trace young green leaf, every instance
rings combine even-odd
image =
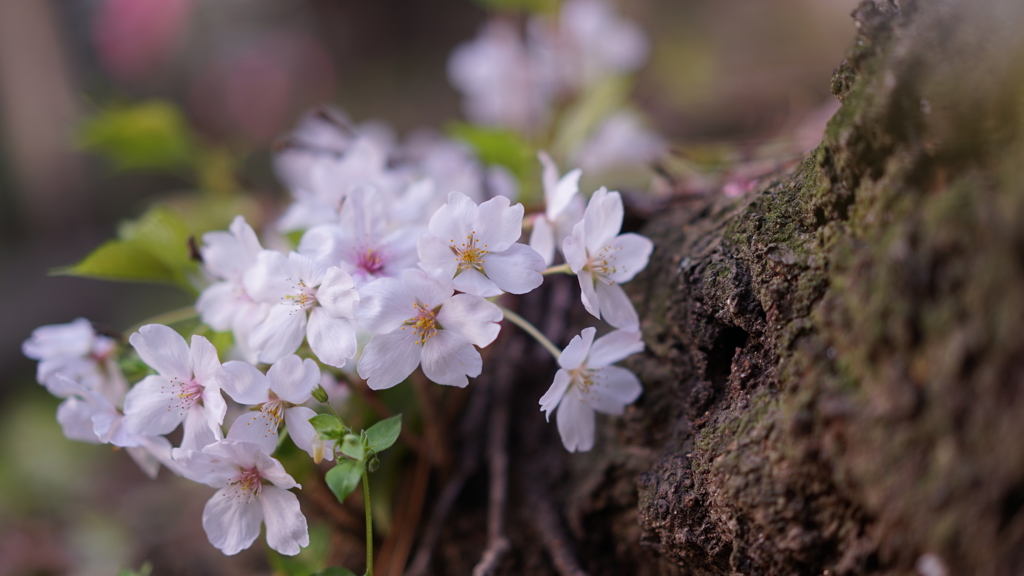
[[[110,160],[116,170],[148,169],[173,170],[192,165],[195,160],[197,148],[196,140],[184,116],[176,105],[168,101],[153,100],[130,106],[109,108],[86,120],[79,128],[78,143],[84,149],[104,155]]]
[[[399,414],[378,422],[365,431],[367,442],[367,448],[375,452],[379,452],[391,447],[400,435],[402,415]]]
[[[344,428],[342,422],[335,416],[328,414],[318,414],[310,419],[309,421],[319,435],[321,439],[326,440],[339,439],[344,433]]]
[[[361,438],[353,434],[346,434],[342,442],[340,449],[342,453],[349,457],[361,462],[364,460],[365,453],[363,443]]]
[[[326,473],[325,479],[330,489],[335,495],[339,502],[343,502],[355,489],[358,485],[363,471],[364,462],[355,460],[341,459],[336,466]]]
[[[120,240],[110,240],[97,248],[77,264],[51,270],[52,275],[65,275],[96,278],[110,280],[151,282],[176,283],[177,277],[173,270],[146,250]]]

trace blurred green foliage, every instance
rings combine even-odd
[[[519,11],[549,13],[553,13],[557,12],[559,5],[559,0],[474,0],[483,7],[492,10]]]
[[[536,149],[520,135],[512,130],[479,126],[466,123],[457,122],[449,125],[446,130],[450,136],[465,143],[471,147],[483,163],[490,165],[498,165],[507,168],[519,181],[522,186],[530,182],[536,171]]]
[[[138,104],[110,107],[85,120],[79,128],[78,143],[82,149],[105,156],[118,171],[135,170],[175,170],[191,166],[195,163],[198,155],[198,144],[182,113],[173,103],[160,100],[152,100]]]

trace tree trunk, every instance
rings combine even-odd
[[[647,352],[628,361],[645,384],[644,396],[621,418],[600,418],[597,447],[587,454],[566,454],[535,403],[550,383],[552,366],[544,360],[512,389],[507,533],[513,545],[500,574],[915,574],[1024,574],[1024,189],[1024,83],[1024,51],[1020,32],[1024,14],[1020,1],[866,0],[854,13],[859,33],[831,83],[842,107],[829,124],[824,142],[797,168],[744,199],[710,198],[677,202],[647,223],[643,230],[657,245],[649,269],[628,287],[642,317]],[[484,487],[465,492],[444,532],[434,566],[442,573],[468,573],[484,546]],[[523,307],[559,299],[575,279],[563,278]]]

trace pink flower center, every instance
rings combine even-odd
[[[380,251],[368,248],[359,252],[357,256],[357,267],[370,275],[375,275],[381,272],[385,264]]]
[[[185,382],[177,378],[170,378],[170,394],[173,403],[168,406],[168,411],[179,410],[182,417],[201,398],[204,387],[199,383],[193,380]],[[161,386],[162,391],[166,389],[166,386]]]
[[[621,250],[621,247],[613,247],[608,244],[599,250],[595,255],[589,258],[583,269],[589,270],[597,276],[606,276],[618,272],[619,270],[615,253]],[[611,284],[615,282],[607,282]]]
[[[297,284],[293,286],[293,292],[283,297],[285,302],[293,304],[296,308],[296,311],[303,311],[313,307],[316,303],[316,288],[307,286],[301,279]]]
[[[225,495],[236,499],[243,500],[247,503],[261,494],[262,488],[262,479],[257,468],[253,467],[242,471],[240,475],[227,483],[230,489]]]

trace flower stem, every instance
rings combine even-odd
[[[199,315],[192,305],[180,308],[150,318],[138,323],[127,330],[123,333],[125,337],[129,336],[133,333],[138,331],[142,326],[150,324],[161,324],[168,325],[173,324],[194,318]]]
[[[553,355],[556,360],[560,357],[561,351],[546,337],[535,327],[524,318],[512,311],[498,304],[504,315],[504,317],[519,327],[532,337]]]
[[[567,263],[561,265],[549,267],[541,274],[545,275],[549,275],[562,273],[569,274],[573,274],[573,273],[569,264]]]
[[[366,523],[366,576],[373,576],[373,540],[372,515],[368,477],[365,465],[362,471],[362,480],[364,499]]]

